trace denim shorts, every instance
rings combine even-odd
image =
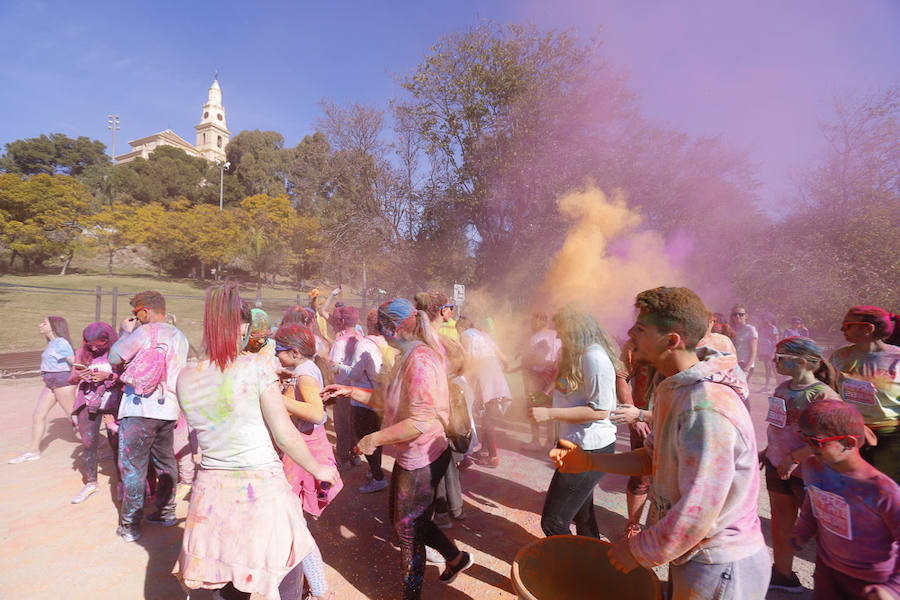
[[[73,384],[69,383],[70,371],[61,371],[59,372],[42,372],[42,378],[45,386],[51,390],[54,390],[61,387],[65,387]]]

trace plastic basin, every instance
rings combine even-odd
[[[641,567],[627,574],[616,571],[609,561],[607,554],[611,544],[601,540],[581,536],[566,535],[543,538],[527,545],[518,552],[512,565],[512,583],[520,600],[604,600],[661,600],[662,592],[659,580],[653,572]]]

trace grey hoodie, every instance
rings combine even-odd
[[[708,564],[728,563],[750,556],[765,547],[758,516],[759,470],[754,429],[744,401],[748,395],[746,379],[737,366],[737,357],[698,347],[699,363],[660,382],[655,391],[653,429],[642,450],[646,473],[652,473],[650,526],[629,541],[631,551],[641,565],[648,567],[669,563],[682,564],[691,560]]]

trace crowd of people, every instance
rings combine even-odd
[[[340,287],[329,294],[311,293],[309,306],[291,306],[276,324],[261,308],[249,308],[232,282],[209,287],[204,307],[202,359],[188,363],[188,341],[167,316],[165,296],[151,290],[131,298],[132,314],[117,330],[103,322],[88,324],[75,351],[64,318],[50,315],[39,326],[48,342],[40,363],[44,386],[35,409],[30,444],[11,464],[38,460],[50,410],[58,402],[69,416],[83,446],[84,486],[70,501],[79,505],[96,493],[101,426],[105,429],[117,466],[118,534],[126,543],[140,539],[143,521],[174,527],[176,499],[191,492],[182,548],[174,571],[186,589],[214,589],[217,598],[332,599],[323,559],[305,519],[328,519],[327,507],[344,488],[342,475],[366,459],[366,482],[351,493],[385,493],[387,513],[399,545],[402,576],[395,595],[408,599],[421,598],[426,560],[441,566],[440,582],[450,584],[477,559],[476,550],[460,549],[444,531],[465,517],[460,473],[476,464],[489,470],[500,465],[496,436],[514,400],[507,377],[520,372],[532,435],[521,452],[548,453],[556,468],[544,494],[540,525],[546,536],[570,534],[612,539],[609,561],[623,572],[669,564],[668,598],[763,599],[768,589],[803,590],[793,568],[794,553],[816,538],[815,598],[900,599],[900,358],[895,315],[873,305],[850,307],[840,328],[848,344],[827,355],[798,317],[781,333],[770,313],[754,328],[744,305],[736,304],[727,320],[687,288],[655,288],[636,295],[636,319],[620,346],[590,311],[573,304],[528,315],[527,335],[517,342],[514,367],[484,325],[462,313],[443,292],[431,291],[382,303],[365,314],[339,301]],[[628,475],[626,529],[602,532],[595,515],[594,491],[604,472]],[[759,361],[765,368],[767,446],[760,451],[749,409],[749,381]],[[766,547],[757,503],[762,478],[770,500],[773,562]],[[617,427],[628,426],[632,451],[616,453]],[[383,448],[390,446],[394,460],[389,478],[382,469]],[[143,515],[146,498],[153,498],[156,511]],[[335,437],[333,446],[325,429],[330,418]]]

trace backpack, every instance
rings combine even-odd
[[[168,344],[158,342],[158,326],[149,325],[151,340],[149,346],[141,349],[130,362],[120,378],[124,383],[132,386],[136,394],[143,396],[151,394],[160,386],[165,386],[166,370],[166,357],[168,349]]]
[[[465,454],[470,446],[473,434],[472,427],[464,390],[461,386],[449,380],[449,419],[446,423],[437,415],[444,428],[451,450],[460,454]]]

